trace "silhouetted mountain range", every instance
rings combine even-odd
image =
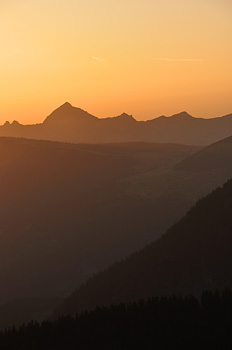
[[[2,126],[0,126],[0,136],[23,137],[33,139],[38,139],[69,142],[74,143],[97,143],[120,142],[150,142],[175,143],[193,145],[207,145],[232,135],[232,114],[223,117],[207,119],[199,118],[195,118],[184,112],[168,117],[162,116],[151,120],[143,121],[137,121],[130,115],[124,113],[120,116],[109,118],[98,118],[79,108],[75,108],[66,102],[47,117],[42,124],[28,125],[22,125],[15,121],[11,125],[8,121]]]
[[[94,276],[90,279],[71,296],[67,299],[61,308],[55,314],[74,314],[78,311],[94,309],[96,306],[135,301],[141,298],[147,299],[152,296],[179,294],[185,295],[191,293],[199,297],[203,289],[210,290],[232,288],[232,277],[231,273],[232,263],[231,251],[232,247],[232,218],[231,214],[232,208],[232,179],[222,186],[201,200],[176,224],[163,235],[160,239],[124,260],[113,265],[107,270]]]

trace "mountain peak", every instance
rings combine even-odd
[[[131,120],[135,121],[135,120],[132,115],[127,114],[127,113],[124,112],[120,115],[113,118],[127,120]]]
[[[61,106],[56,109],[57,110],[72,110],[70,109],[74,108],[69,102],[65,102],[65,103],[61,105]]]
[[[14,120],[11,124],[13,126],[17,126],[21,125],[18,121]]]
[[[62,106],[61,104],[61,107],[65,107],[65,108],[69,107],[73,107],[69,102],[65,102]]]
[[[44,121],[44,123],[48,124],[54,124],[58,125],[65,124],[72,122],[76,122],[82,120],[82,121],[86,121],[90,119],[97,119],[97,118],[80,108],[74,107],[68,102],[66,102],[52,112]]]
[[[133,116],[128,114],[124,112],[120,115],[118,116],[121,117],[125,117],[123,118],[127,117],[131,117],[130,118]]]
[[[173,118],[193,118],[190,114],[185,111],[178,113],[171,116]]]

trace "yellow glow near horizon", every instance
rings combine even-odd
[[[211,117],[232,113],[231,84],[232,78],[232,5],[230,0],[90,0],[17,0],[0,1],[0,29],[1,35],[0,58],[0,92],[1,96],[0,111],[0,124],[15,119],[23,123],[41,122],[51,111],[66,101],[95,115],[102,117],[117,115],[124,111],[134,115],[136,119],[148,119],[164,114],[169,115],[184,110],[195,116]]]

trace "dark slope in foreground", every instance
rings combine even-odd
[[[175,143],[193,145],[207,145],[232,135],[232,114],[225,116],[211,119],[195,118],[184,112],[179,113],[169,117],[162,116],[149,121],[136,121],[132,116],[125,113],[119,116],[110,118],[98,118],[79,108],[75,108],[70,103],[65,103],[50,114],[42,123],[34,125],[22,125],[15,121],[11,125],[8,121],[0,127],[0,136],[23,137],[33,139],[38,139],[69,142],[76,143],[99,143],[122,142],[146,142]]]
[[[0,270],[0,302],[17,298],[59,296],[65,296],[91,275],[114,261],[127,255],[150,242],[166,229],[170,222],[175,221],[180,211],[184,210],[184,205],[179,205],[167,219],[163,209],[171,208],[172,204],[164,200],[160,201],[140,195],[127,193],[124,180],[129,177],[153,169],[158,169],[172,165],[194,152],[196,148],[177,145],[138,144],[84,145],[77,145],[9,138],[0,138],[0,191],[1,195],[0,208],[1,235],[0,254],[1,259]],[[75,270],[75,274],[69,272]]]
[[[86,350],[95,349],[107,350],[144,349],[149,350],[157,349],[161,350],[172,349],[184,350],[207,349],[231,349],[232,343],[231,335],[232,327],[231,321],[232,313],[232,292],[227,290],[220,293],[203,292],[200,303],[196,298],[189,296],[183,298],[175,296],[169,298],[163,297],[161,299],[153,298],[147,301],[140,301],[136,303],[115,305],[108,308],[98,308],[91,312],[78,315],[74,318],[69,316],[61,318],[55,322],[44,322],[40,325],[36,322],[32,322],[25,326],[21,326],[19,330],[12,328],[4,332],[0,332],[0,349],[5,350],[54,350],[75,350],[79,349]]]
[[[227,287],[232,287],[232,214],[232,179],[222,187],[216,190],[198,202],[181,221],[168,230],[166,234],[157,241],[123,261],[114,264],[106,271],[94,276],[71,296],[57,312],[56,315],[74,313],[81,310],[92,309],[99,305],[108,305],[112,303],[128,302],[157,295],[184,294],[192,293],[199,296],[204,289],[223,289]]]

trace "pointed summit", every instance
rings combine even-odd
[[[13,126],[20,126],[21,125],[18,121],[14,120],[11,124]]]
[[[52,113],[59,112],[66,112],[71,111],[74,107],[68,102],[66,102],[60,106],[53,111]]]
[[[178,113],[171,116],[171,118],[180,118],[182,119],[187,118],[191,118],[191,119],[193,118],[190,114],[185,111]]]
[[[130,118],[134,119],[132,115],[126,114],[128,113],[123,112],[122,114],[117,117],[125,118],[129,118],[132,119]]]
[[[65,103],[52,112],[44,121],[44,124],[59,125],[69,124],[71,126],[70,122],[71,123],[81,122],[80,121],[84,122],[89,120],[98,119],[92,115],[82,109],[74,107],[68,102],[65,102]]]
[[[69,109],[74,107],[68,102],[66,102],[57,109]]]

